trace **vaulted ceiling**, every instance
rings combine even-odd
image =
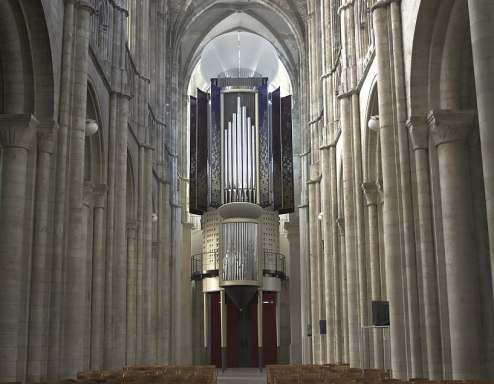
[[[268,40],[277,50],[281,59],[294,81],[301,63],[305,36],[305,19],[307,11],[306,0],[169,0],[168,7],[170,26],[173,32],[176,51],[179,55],[184,78],[188,78],[199,59],[202,51],[207,44],[216,37],[231,31],[245,31],[257,34]]]

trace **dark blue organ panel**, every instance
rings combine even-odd
[[[270,141],[269,122],[268,99],[267,79],[262,79],[264,80],[262,85],[258,87],[259,99],[259,125],[258,129],[259,133],[259,167],[258,171],[259,175],[259,205],[263,207],[267,207],[271,205],[270,191],[271,183],[271,174],[270,170],[271,160]]]
[[[210,145],[209,167],[211,192],[210,199],[210,206],[216,208],[222,204],[221,194],[222,196],[221,175],[221,115],[221,89],[217,84],[217,80],[213,79],[211,83],[211,126],[209,139]]]
[[[278,181],[282,188],[280,200],[277,204],[275,200],[275,208],[280,214],[293,213],[295,208],[294,195],[293,157],[292,136],[292,117],[291,113],[292,103],[292,96],[287,96],[282,98],[280,107],[281,113],[280,125],[281,157],[280,156],[281,163],[280,167],[281,180]],[[278,183],[275,178],[274,184]]]
[[[271,208],[281,213],[289,213],[294,211],[294,195],[292,140],[291,96],[281,98],[280,89],[275,90],[272,94],[268,94],[268,78],[237,79],[233,78],[211,79],[210,94],[197,90],[197,98],[190,98],[190,213],[201,214],[211,208],[217,208],[224,204],[232,202],[245,202],[254,203],[264,208]]]
[[[197,205],[197,99],[191,96],[190,99],[190,163],[189,174],[190,178],[189,189],[189,211],[194,214],[202,214]]]

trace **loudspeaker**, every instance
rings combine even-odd
[[[320,331],[320,335],[326,335],[327,333],[326,324],[326,320],[320,320],[319,323]]]
[[[389,301],[372,301],[372,320],[374,326],[390,326],[389,313]]]

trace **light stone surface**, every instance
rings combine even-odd
[[[289,279],[284,285],[281,351],[295,363],[350,363],[352,367],[391,367],[394,378],[465,379],[492,379],[494,374],[494,264],[493,89],[494,4],[489,0],[255,0],[247,1],[119,0],[0,0],[0,309],[0,381],[47,381],[71,377],[81,369],[109,369],[128,364],[209,363],[209,357],[202,348],[201,319],[191,319],[203,304],[195,301],[189,276],[190,254],[197,248],[188,210],[188,149],[187,96],[190,77],[205,46],[217,36],[240,27],[265,37],[277,50],[290,76],[293,97],[295,196],[298,207],[285,224],[289,254]],[[360,328],[371,323],[370,300],[390,300],[391,336]],[[227,370],[219,382],[264,382],[263,373]],[[273,234],[266,246],[278,249],[277,216],[268,219]],[[93,137],[84,135],[85,119],[96,119],[99,129]],[[380,130],[372,133],[365,127],[371,114],[380,116]],[[205,232],[204,253],[216,246],[215,233]],[[319,320],[327,320],[328,335],[319,335]]]

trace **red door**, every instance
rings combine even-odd
[[[257,316],[257,305],[258,300],[256,295],[245,309],[242,311],[226,296],[227,312],[227,367],[258,367]],[[272,292],[263,292],[263,365],[277,363],[276,326],[276,293]],[[220,305],[220,297],[219,293],[210,293],[211,331],[211,364],[221,368],[221,328]]]

